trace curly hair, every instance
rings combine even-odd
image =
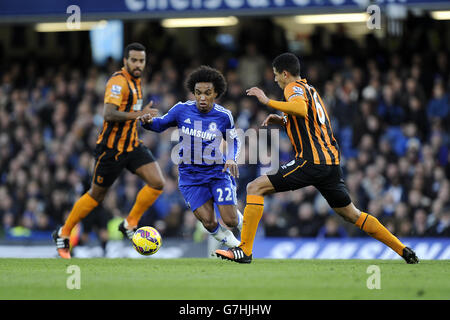
[[[222,73],[216,69],[205,65],[203,65],[191,72],[187,78],[185,85],[190,92],[194,94],[195,90],[195,85],[200,82],[204,82],[213,83],[214,89],[217,94],[217,98],[220,98],[225,92],[227,88],[227,84],[225,79]]]

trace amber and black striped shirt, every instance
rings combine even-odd
[[[114,73],[107,82],[104,100],[104,104],[112,104],[118,106],[118,111],[127,112],[134,112],[141,111],[142,107],[142,98],[141,79],[132,77],[124,67],[119,71]],[[97,143],[108,148],[116,150],[120,152],[130,152],[142,142],[138,139],[137,128],[137,120],[128,120],[121,122],[110,122],[104,121],[102,131],[98,138]]]
[[[323,102],[315,88],[307,84],[306,79],[301,79],[287,85],[284,90],[284,97],[287,102],[294,97],[302,97],[307,102],[307,112],[305,117],[295,116],[296,115],[285,114],[287,133],[296,153],[296,158],[302,158],[315,164],[338,165],[340,162],[339,147],[332,130],[330,120]]]

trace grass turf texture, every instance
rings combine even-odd
[[[426,260],[417,265],[407,265],[401,260],[291,260],[255,259],[249,266],[217,259],[149,259],[73,259],[68,261],[60,259],[0,259],[0,299],[23,299],[30,300],[37,299],[68,300],[72,299],[173,300],[253,300],[348,299],[450,299],[450,260],[434,261]],[[381,289],[367,289],[367,280],[372,274],[366,273],[369,265],[377,265],[380,269]],[[68,278],[74,274],[66,273],[69,265],[77,265],[80,269],[81,288],[69,290],[66,285]]]

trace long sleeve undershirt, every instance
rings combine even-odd
[[[288,101],[289,102],[278,101],[270,99],[267,105],[273,108],[288,114],[303,117],[305,117],[307,113],[307,104],[305,100],[303,98],[299,97],[295,97]]]

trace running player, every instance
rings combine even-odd
[[[137,120],[145,114],[157,115],[157,110],[151,108],[152,101],[143,108],[143,97],[141,85],[141,79],[146,63],[146,56],[145,47],[138,43],[132,43],[125,48],[123,61],[124,66],[121,70],[114,73],[107,82],[104,100],[104,119],[103,128],[98,138],[95,152],[96,160],[91,187],[74,205],[64,225],[53,232],[52,236],[55,242],[58,253],[61,257],[67,259],[71,259],[69,240],[71,229],[102,202],[109,188],[125,168],[142,178],[146,184],[139,192],[135,203],[125,220],[119,225],[119,229],[127,239],[131,239],[142,215],[154,202],[162,192],[164,184],[162,173],[150,150],[146,148],[138,138],[137,131]]]
[[[214,206],[216,205],[224,224],[230,228],[237,227],[241,232],[242,224],[242,214],[236,209],[236,187],[234,178],[238,178],[238,167],[236,161],[240,146],[234,126],[234,122],[231,112],[214,102],[226,91],[227,84],[224,77],[218,70],[205,66],[201,66],[189,75],[186,82],[186,88],[195,96],[195,101],[180,102],[173,106],[164,116],[153,118],[149,115],[142,117],[143,128],[157,132],[161,132],[170,127],[177,126],[180,134],[179,153],[180,160],[179,167],[179,188],[187,204],[197,218],[214,238],[229,247],[235,247],[240,243],[229,229],[224,227],[217,221]],[[221,152],[220,145],[225,140],[226,152]]]
[[[254,96],[263,104],[283,112],[284,116],[272,114],[265,119],[262,125],[277,124],[285,127],[296,154],[294,159],[285,165],[281,166],[274,175],[263,175],[248,184],[246,204],[240,246],[226,250],[216,250],[217,256],[240,263],[250,263],[252,259],[252,250],[257,227],[263,213],[265,195],[292,190],[296,190],[309,185],[315,186],[327,201],[333,210],[347,221],[354,224],[374,238],[382,242],[388,246],[410,264],[419,263],[418,259],[413,251],[402,243],[383,226],[375,217],[356,208],[352,202],[343,179],[343,175],[340,165],[340,157],[338,144],[333,134],[328,115],[323,102],[315,88],[308,84],[306,80],[300,78],[300,64],[298,59],[294,54],[284,53],[275,58],[272,65],[275,76],[275,81],[284,91],[285,102],[270,100],[261,89],[254,87],[247,90],[247,95]]]

